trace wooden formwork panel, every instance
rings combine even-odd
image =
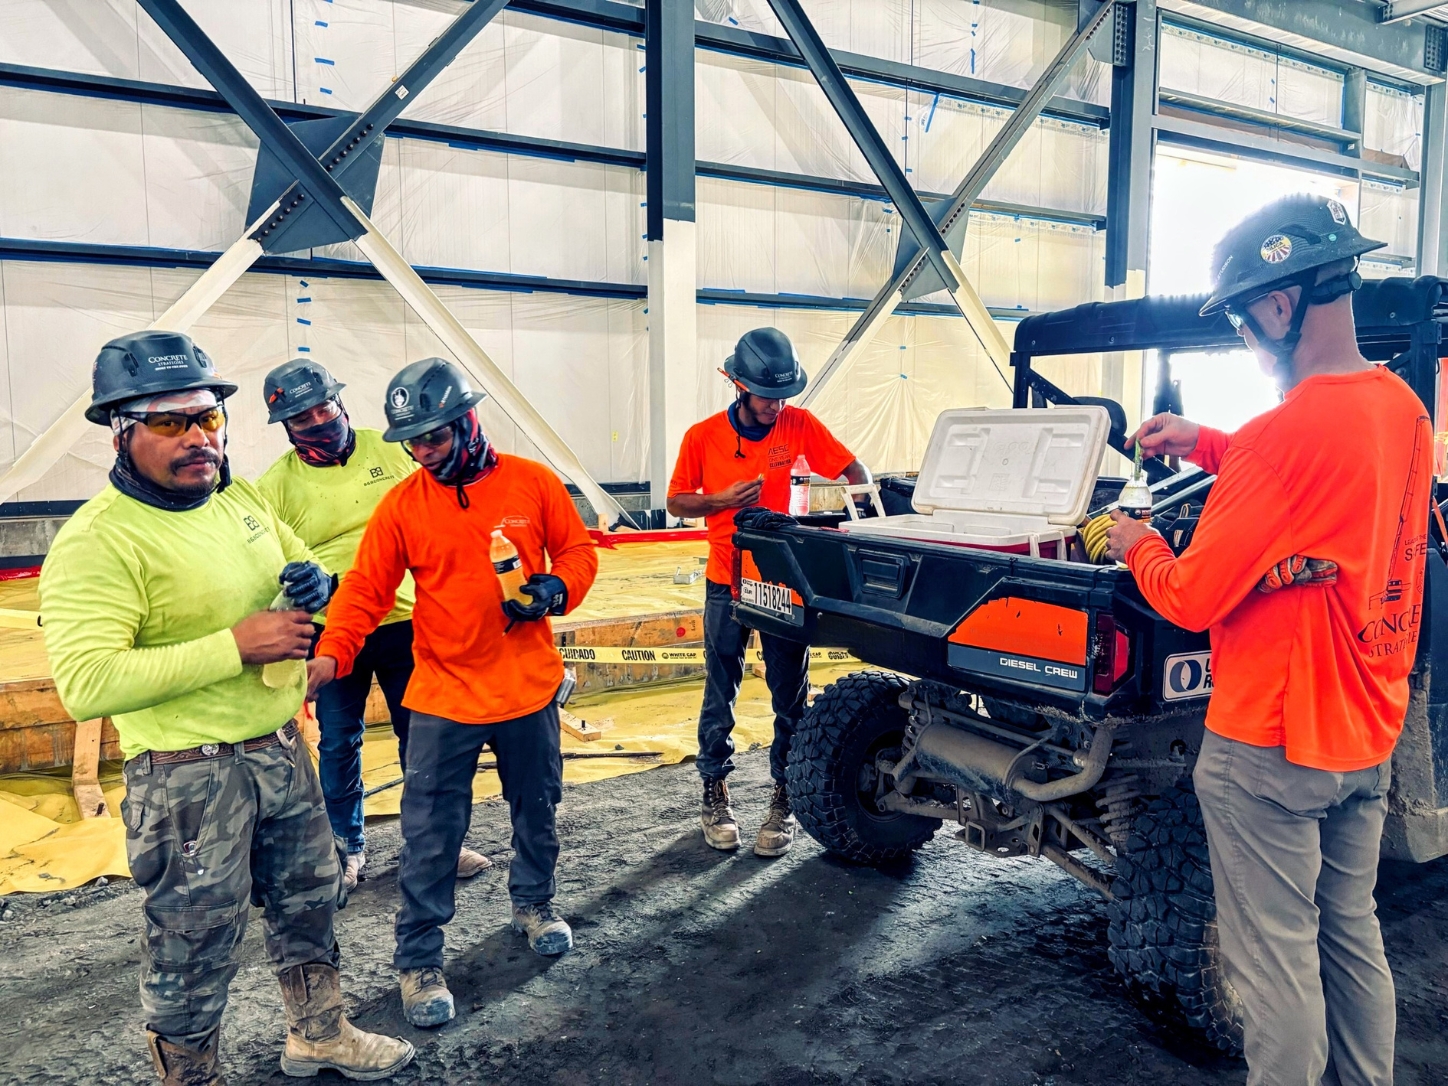
[[[0,683],[0,774],[72,766],[77,726],[63,708],[51,678]],[[698,645],[703,639],[702,610],[694,610],[553,624],[557,643],[621,647],[649,647]],[[702,675],[703,665],[669,666],[654,664],[583,664],[577,664],[578,694]],[[367,723],[381,723],[391,719],[380,690],[374,683],[364,712]],[[101,729],[100,760],[120,760],[119,738],[108,719]]]

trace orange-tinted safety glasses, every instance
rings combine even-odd
[[[213,433],[220,429],[226,420],[225,413],[219,405],[193,413],[170,411],[133,414],[122,412],[122,416],[142,424],[151,432],[159,436],[170,438],[182,436],[193,424],[206,433]]]

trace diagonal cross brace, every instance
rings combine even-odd
[[[423,89],[504,5],[507,0],[476,0],[370,108],[357,117],[324,153],[325,165],[313,156],[174,0],[138,0],[264,143],[272,132],[271,150],[302,179],[292,184],[200,278],[149,327],[187,331],[264,252],[260,240],[286,220],[277,215],[304,207],[308,194],[321,193],[315,204],[356,242],[400,294],[450,348],[485,389],[491,392],[508,415],[562,473],[574,480],[596,508],[610,515],[622,514],[621,506],[591,478],[573,453],[494,364],[438,298],[341,189],[333,175],[341,175],[405,108],[405,100]],[[36,482],[85,434],[87,396],[82,395],[22,454],[0,480],[0,501],[10,500],[19,490]]]
[[[911,232],[927,255],[933,269],[950,291],[956,288],[958,280],[943,255],[947,248],[944,238],[866,113],[842,72],[797,0],[768,0],[772,9],[809,68]]]
[[[1092,38],[1107,22],[1117,0],[1105,0],[1090,20],[1062,46],[1056,57],[947,201],[938,209],[941,232],[953,249],[963,246],[969,209],[1051,99]],[[807,389],[800,402],[807,407],[826,384],[856,354],[866,347],[898,305],[905,301],[941,289],[944,283],[934,279],[934,263],[902,234],[897,253],[896,271],[890,282],[881,288]],[[999,367],[1009,361],[992,357]]]

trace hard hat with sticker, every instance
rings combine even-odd
[[[1263,241],[1260,250],[1260,255],[1263,261],[1272,264],[1277,264],[1283,262],[1291,255],[1293,247],[1292,239],[1283,234],[1274,234]]]

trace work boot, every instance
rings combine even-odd
[[[167,1041],[155,1032],[147,1031],[148,1047],[157,1073],[163,1086],[227,1086],[219,1066],[219,1026],[205,1038],[198,1048],[190,1048]]]
[[[356,889],[362,872],[365,867],[366,859],[364,851],[347,853],[343,875],[344,886],[349,892]]]
[[[727,784],[724,778],[703,778],[703,802],[701,820],[705,841],[711,847],[719,850],[732,851],[740,847],[740,837],[738,825],[730,806]]]
[[[280,1065],[286,1076],[311,1077],[328,1068],[350,1079],[369,1081],[388,1078],[411,1062],[416,1051],[407,1040],[360,1031],[344,1016],[339,972],[333,965],[310,963],[285,969],[279,977],[289,1030]]]
[[[514,930],[527,935],[531,948],[537,953],[544,956],[558,956],[570,950],[573,944],[570,926],[557,913],[550,901],[513,907],[512,924]]]
[[[411,1025],[421,1028],[429,1028],[443,1025],[455,1016],[455,1009],[452,995],[446,985],[442,970],[436,966],[402,970],[400,974],[400,984],[405,1017]]]
[[[463,846],[460,851],[457,867],[457,879],[464,879],[471,878],[494,865],[487,856]]]
[[[755,854],[762,857],[777,857],[787,852],[792,846],[798,823],[792,813],[786,787],[783,782],[776,782],[766,818],[759,830],[754,847]]]

